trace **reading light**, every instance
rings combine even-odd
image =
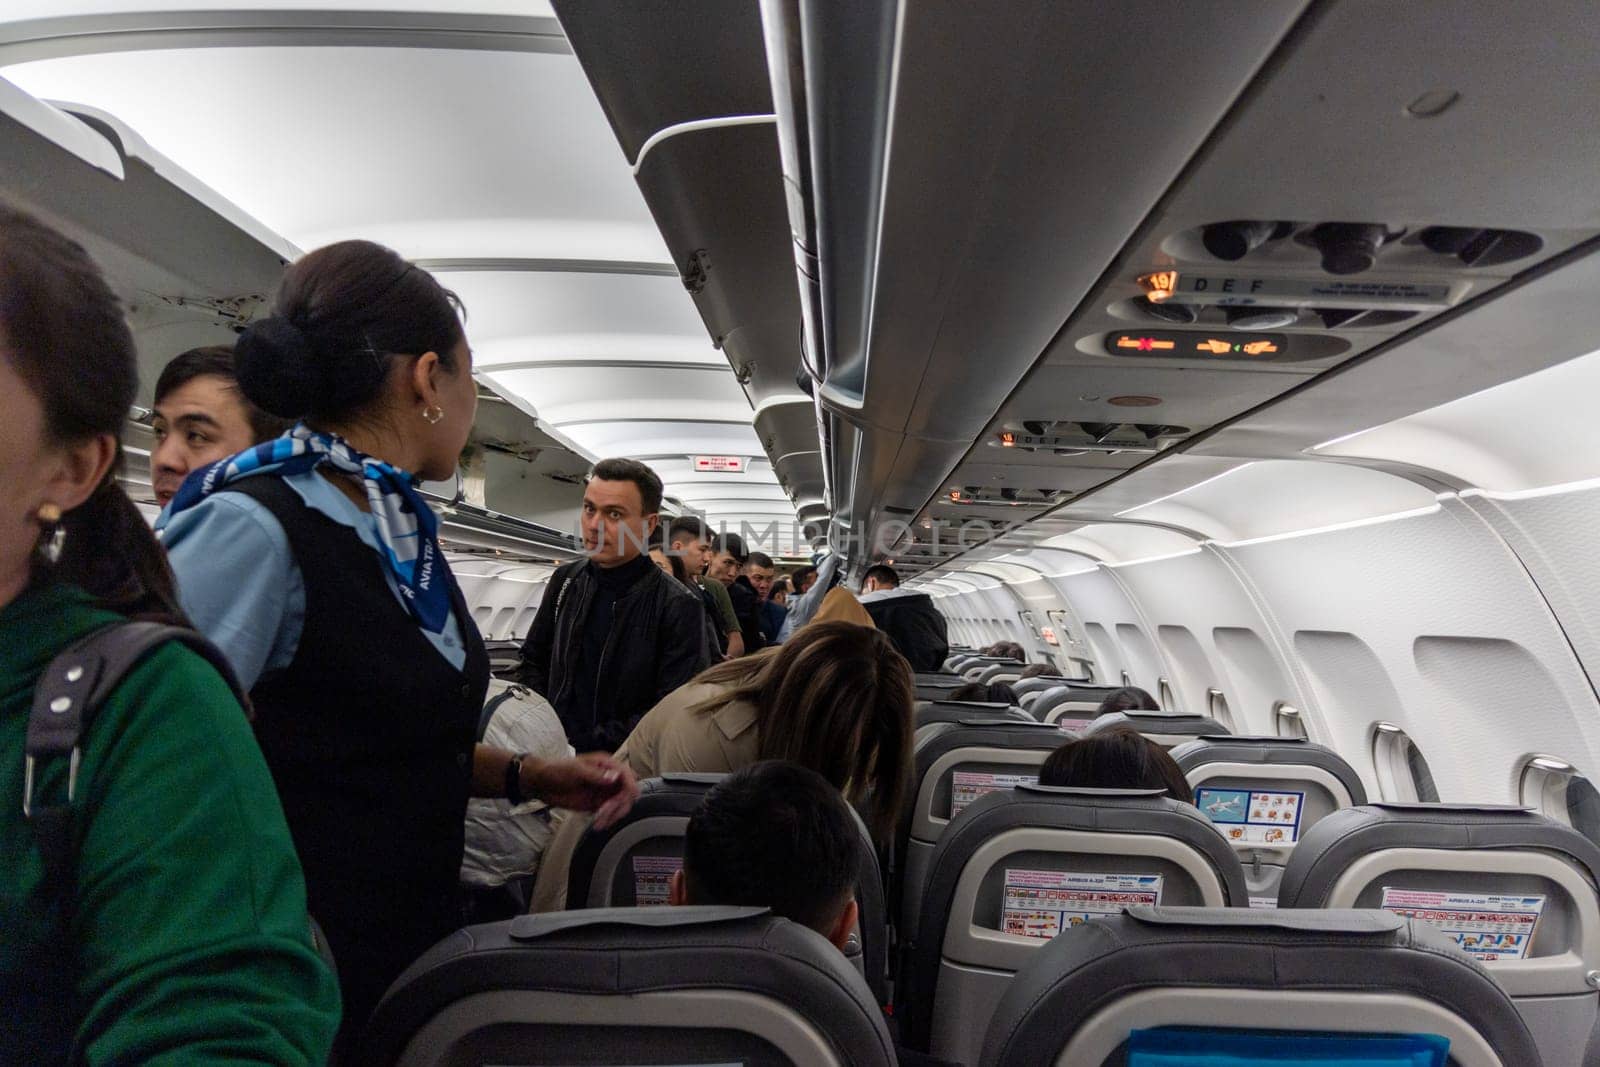
[[[1175,293],[1179,277],[1177,271],[1158,271],[1139,276],[1136,281],[1146,292],[1148,300],[1152,303],[1160,303],[1168,299]]]
[[[1010,448],[1015,447],[1016,441],[1014,432],[1002,432],[999,436],[1000,443],[1002,447]]]
[[[1232,221],[1207,225],[1202,230],[1202,243],[1208,253],[1221,260],[1236,261],[1275,236],[1280,236],[1278,223],[1267,221]]]
[[[1322,270],[1335,275],[1346,275],[1364,272],[1373,266],[1379,249],[1391,235],[1382,224],[1348,223],[1321,223],[1300,239],[1318,249],[1321,254]]]

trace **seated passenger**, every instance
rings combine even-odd
[[[862,604],[872,616],[877,627],[887,633],[915,671],[939,671],[948,655],[948,631],[946,621],[929,594],[912,589],[901,589],[897,573],[891,566],[880,564],[868,569],[863,581]]]
[[[1019,680],[1024,680],[1035,677],[1053,675],[1056,668],[1052,665],[1040,663],[1026,665],[1020,673]]]
[[[518,805],[505,798],[472,798],[467,807],[461,881],[470,891],[471,923],[508,919],[521,910],[504,887],[534,875],[553,831],[553,811],[544,801],[530,797]],[[491,680],[485,710],[490,717],[481,734],[482,743],[512,752],[526,753],[540,760],[562,760],[574,755],[560,720],[547,700],[525,687]]]
[[[1128,711],[1149,711],[1160,710],[1159,705],[1151,694],[1141,688],[1129,686],[1114,691],[1104,698],[1096,712],[1096,716]]]
[[[150,455],[152,485],[158,505],[168,504],[189,473],[236,454],[287,431],[292,423],[267,413],[249,401],[239,388],[232,346],[213,346],[188,350],[167,363],[156,382],[152,423],[156,444]]]
[[[813,622],[795,633],[786,644],[712,667],[652,709],[614,755],[644,779],[671,773],[728,773],[765,759],[784,759],[819,772],[858,806],[877,840],[886,840],[893,829],[909,785],[912,760],[914,685],[909,667],[881,632],[842,622]],[[541,865],[532,911],[560,910],[565,904],[567,868],[589,820],[573,816],[561,826]]]
[[[956,701],[969,701],[999,703],[1010,705],[1018,705],[1018,698],[1011,686],[1005,683],[968,683],[954,689],[945,699]]]
[[[730,775],[707,793],[686,829],[682,867],[671,879],[669,904],[767,907],[773,914],[811,928],[843,951],[857,922],[858,831],[841,794],[818,773],[781,761],[762,761]],[[897,1061],[906,1067],[942,1065],[946,1062],[911,1050],[897,1049]]]
[[[1130,728],[1119,726],[1068,742],[1052,752],[1041,768],[1039,779],[1040,785],[1112,789],[1162,789],[1173,799],[1193,804],[1193,794],[1180,768],[1163,748]]]
[[[9,799],[0,818],[0,1064],[194,1063],[323,1064],[339,1021],[338,985],[311,942],[304,879],[273,783],[244,711],[219,672],[191,650],[169,643],[150,652],[93,711],[70,767],[68,758],[41,758],[23,804],[25,740],[36,683],[57,655],[90,633],[137,616],[182,624],[170,570],[145,521],[114,480],[122,426],[138,387],[134,342],[114,295],[83,249],[30,217],[0,205],[0,499],[7,503],[0,525],[0,784]]]
[[[994,643],[982,650],[982,655],[989,657],[996,657],[1021,662],[1026,662],[1026,652],[1018,642],[1004,641]]]

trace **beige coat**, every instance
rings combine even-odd
[[[641,780],[669,773],[727,773],[757,762],[756,707],[746,702],[731,702],[710,713],[696,713],[689,709],[719,694],[718,686],[692,682],[665,696],[642,720],[614,755],[630,766]],[[570,860],[592,817],[573,813],[565,817],[542,858],[530,908],[533,913],[564,910]]]

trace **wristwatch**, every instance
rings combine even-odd
[[[522,792],[521,783],[521,773],[523,762],[527,757],[529,753],[518,753],[512,757],[506,767],[505,788],[506,797],[513,806],[521,805],[525,799]]]

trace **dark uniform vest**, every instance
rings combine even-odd
[[[452,575],[445,571],[466,654],[464,670],[457,671],[434,648],[387,584],[379,556],[348,527],[306,506],[299,494],[279,477],[261,476],[242,480],[225,490],[250,496],[269,509],[282,526],[305,584],[306,614],[297,651],[289,667],[263,675],[254,688],[255,731],[278,790],[307,882],[309,911],[323,927],[337,964],[344,1003],[344,1038],[357,1031],[389,984],[425,950],[459,926],[457,895],[476,726],[486,693],[490,667],[483,643]]]

